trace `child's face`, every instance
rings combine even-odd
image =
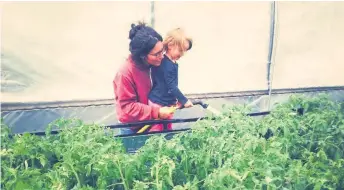
[[[184,54],[188,48],[189,47],[189,43],[185,43],[185,47],[181,47],[177,45],[170,45],[168,48],[167,54],[169,54],[172,59],[175,60],[179,60]]]

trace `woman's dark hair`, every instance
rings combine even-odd
[[[129,49],[136,64],[142,64],[142,58],[146,56],[154,47],[158,41],[162,41],[163,40],[160,34],[159,34],[152,28],[148,26],[143,22],[139,22],[137,25],[133,24],[131,24],[131,29],[129,32],[129,38],[130,40]]]

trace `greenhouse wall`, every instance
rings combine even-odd
[[[12,107],[2,107],[6,110],[2,110],[2,116],[4,120],[4,123],[11,127],[12,132],[16,133],[33,132],[43,132],[49,123],[61,118],[67,119],[70,118],[76,118],[88,123],[94,123],[106,126],[118,124],[115,111],[115,106],[109,101],[105,101],[103,102],[93,103],[86,105],[74,105],[72,106],[67,103],[64,105],[53,105],[49,107],[43,104],[38,108],[34,109],[30,108],[25,110],[23,105],[15,109],[9,109]],[[213,108],[219,111],[225,111],[227,107],[242,105],[250,106],[252,113],[268,111],[274,108],[276,104],[286,102],[291,95],[300,95],[308,97],[315,96],[322,94],[327,94],[333,101],[344,102],[344,86],[336,88],[304,90],[296,93],[294,90],[289,90],[283,93],[277,92],[270,96],[251,93],[233,94],[223,93],[217,98],[201,96],[193,96],[196,98],[208,104]],[[212,113],[198,105],[194,106],[195,107],[179,110],[177,110],[174,116],[174,119],[182,119],[202,117],[208,116]],[[177,123],[173,124],[173,129],[180,129],[189,128],[194,123],[190,122],[183,123]]]
[[[1,113],[5,123],[11,126],[15,132],[40,131],[50,122],[61,117],[69,118],[77,117],[89,122],[109,125],[117,123],[113,99],[112,81],[117,70],[128,55],[128,33],[131,24],[143,19],[149,24],[154,17],[154,27],[164,36],[168,30],[182,26],[194,41],[193,49],[180,60],[180,87],[189,97],[193,94],[232,93],[243,91],[262,91],[259,95],[216,98],[209,96],[204,100],[219,109],[224,105],[251,103],[257,105],[257,110],[268,110],[273,103],[285,100],[293,92],[271,96],[271,102],[267,103],[269,96],[268,76],[270,71],[271,89],[295,88],[310,88],[338,86],[344,86],[344,59],[342,55],[344,48],[344,2],[188,2],[154,2],[152,11],[152,2],[1,2],[1,96],[2,108]],[[206,111],[196,107],[177,112],[176,118],[199,117],[204,115]],[[48,104],[55,104],[61,101],[73,102],[79,106],[50,108]],[[339,100],[343,100],[343,89],[326,91]],[[14,109],[19,104],[26,106],[33,103],[41,104],[44,108]],[[87,107],[77,101],[91,102]],[[268,67],[269,53],[271,53],[271,68]],[[180,129],[186,125],[179,124]],[[311,93],[319,93],[316,89]],[[108,103],[98,104],[104,101]]]
[[[2,65],[1,94],[3,102],[35,102],[71,100],[113,99],[112,81],[117,70],[128,55],[128,34],[130,24],[139,20],[145,20],[148,24],[153,15],[155,20],[155,28],[164,36],[169,29],[182,26],[194,40],[193,50],[180,60],[180,88],[186,93],[200,93],[257,90],[267,89],[267,68],[271,28],[272,2],[154,2],[154,13],[151,12],[151,2],[3,2],[1,8],[1,61]],[[272,63],[272,88],[288,88],[344,85],[342,74],[344,67],[343,53],[344,47],[344,2],[275,2],[275,26]]]

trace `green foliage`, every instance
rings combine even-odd
[[[327,96],[320,96],[309,98],[298,96],[292,96],[288,102],[277,105],[275,110],[271,114],[259,119],[252,117],[246,116],[247,108],[237,107],[229,108],[224,111],[224,115],[212,120],[197,121],[191,131],[178,134],[168,141],[162,135],[156,135],[147,140],[146,144],[134,154],[127,154],[121,140],[113,137],[112,130],[96,125],[84,123],[78,120],[58,120],[47,127],[46,136],[41,137],[28,134],[11,136],[11,132],[7,126],[1,124],[1,189],[81,189],[85,190],[98,189],[171,189],[175,190],[228,189],[329,189],[337,190],[344,189],[344,130],[343,105],[329,100]],[[60,127],[63,131],[56,135],[51,135],[50,130],[53,125]],[[299,108],[304,108],[304,114],[300,115],[293,111]],[[271,131],[274,135],[267,139],[261,135]]]

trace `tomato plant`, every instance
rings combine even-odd
[[[320,95],[315,97],[291,96],[288,102],[278,104],[270,114],[260,119],[247,116],[248,107],[238,106],[225,109],[222,115],[213,120],[208,119],[196,122],[190,131],[179,133],[169,140],[162,135],[154,135],[147,140],[145,145],[135,153],[131,154],[125,152],[125,148],[120,138],[114,138],[113,130],[94,124],[86,124],[76,119],[59,119],[47,127],[46,136],[42,137],[28,134],[18,135],[11,135],[10,128],[1,123],[1,189],[8,189],[149,189],[172,189],[176,190],[223,189],[344,189],[344,116],[343,104],[332,101],[326,96]],[[62,130],[59,134],[55,135],[50,134],[52,126],[56,126]],[[303,114],[299,115],[296,110],[303,107]],[[263,136],[268,132],[272,134],[268,138]]]

